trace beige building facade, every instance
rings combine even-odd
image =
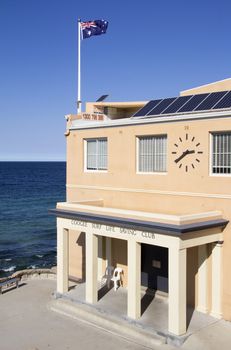
[[[222,102],[228,100],[231,87],[231,78],[221,82],[214,83],[182,92],[180,96],[186,99],[155,100],[150,102],[99,102],[86,104],[86,111],[80,115],[68,115],[66,136],[67,144],[67,202],[59,203],[53,212],[57,217],[57,235],[58,239],[57,258],[57,291],[62,294],[68,292],[68,280],[73,278],[86,284],[86,303],[97,303],[99,284],[108,266],[120,267],[123,271],[121,288],[127,288],[127,316],[135,320],[141,316],[141,289],[157,291],[165,295],[169,302],[168,331],[177,336],[185,334],[187,327],[186,321],[187,305],[191,305],[200,312],[212,315],[213,317],[231,320],[231,257],[231,231],[229,222],[231,218],[231,108]],[[207,109],[194,108],[193,101],[198,99],[206,106],[207,99]],[[168,113],[158,112],[158,107],[162,105],[167,107],[163,111],[174,110]],[[213,98],[219,108],[211,108]],[[187,110],[187,103],[192,106],[191,110]]]

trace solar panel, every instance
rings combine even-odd
[[[156,106],[163,100],[161,99],[157,99],[159,100],[152,100],[150,101],[143,107],[134,114],[133,117],[137,117],[144,116],[151,110]]]
[[[231,91],[230,91],[214,106],[213,109],[215,109],[230,108],[231,106]]]
[[[197,110],[195,111],[203,110],[207,110],[212,109],[212,108],[223,96],[228,92],[226,91],[221,91],[219,92],[211,93],[198,107],[193,110]]]
[[[148,117],[150,115],[157,115],[161,114],[161,112],[165,110],[176,98],[176,97],[172,98],[168,98],[163,100],[154,108],[147,113]]]
[[[179,97],[166,109],[161,113],[164,114],[176,113],[188,100],[192,98],[192,95],[188,95],[190,96],[183,96]]]
[[[96,102],[101,102],[105,100],[109,95],[103,95],[97,99]]]
[[[208,94],[201,94],[195,95],[181,108],[177,111],[178,113],[185,112],[193,111],[198,105],[200,103],[210,94],[206,93]]]
[[[146,105],[136,112],[133,117],[151,117],[157,115],[174,114],[188,112],[198,111],[215,110],[225,108],[231,108],[231,91],[218,91],[220,92],[198,94],[196,95],[190,95],[170,98],[154,100],[149,101]]]

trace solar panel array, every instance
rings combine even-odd
[[[176,97],[164,99],[152,100],[150,101],[133,115],[133,118],[140,117],[149,117],[159,115],[164,115],[198,111],[216,110],[220,109],[231,108],[231,91],[219,91],[221,92],[207,93]]]

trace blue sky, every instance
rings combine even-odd
[[[102,19],[110,21],[107,34],[86,39],[82,43],[82,101],[93,101],[103,94],[109,94],[112,101],[142,100],[179,95],[179,91],[214,81],[231,77],[230,15],[231,11],[231,1],[193,0],[195,1],[177,0],[160,1],[150,0],[137,1],[127,0],[78,1],[70,0],[0,0],[0,124],[1,128],[0,147],[0,160],[65,160],[65,122],[64,115],[76,112],[77,78],[77,19],[87,20]]]

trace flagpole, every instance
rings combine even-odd
[[[78,19],[78,87],[77,104],[77,114],[81,113],[81,21],[82,20]]]

